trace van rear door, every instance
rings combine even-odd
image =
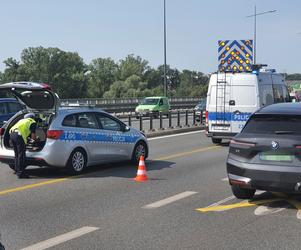
[[[209,128],[209,132],[225,134],[232,133],[231,122],[231,114],[229,106],[230,95],[231,91],[231,78],[233,77],[228,74],[213,74],[210,80],[209,89],[207,97],[208,121]]]
[[[257,91],[256,84],[252,84],[252,82],[248,81],[233,82],[235,83],[231,87],[231,92],[230,97],[229,104],[231,115],[231,127],[233,133],[240,133],[241,129],[242,129],[252,113],[257,109]]]

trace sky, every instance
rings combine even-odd
[[[0,30],[1,34],[0,59],[0,71],[4,72],[5,66],[2,62],[9,57],[13,57],[19,61],[22,50],[29,47],[56,47],[65,51],[77,52],[83,58],[85,63],[89,64],[92,59],[110,57],[116,61],[124,58],[129,54],[137,55],[148,61],[150,66],[155,68],[164,63],[163,14],[163,0],[17,0],[11,1],[0,0]],[[245,17],[253,14],[255,4],[257,9],[257,13],[272,10],[278,10],[273,13],[257,16],[257,63],[268,64],[269,68],[275,68],[278,72],[289,73],[301,73],[301,0],[295,0],[209,0],[166,0],[167,62],[172,68],[193,70],[209,73],[216,71],[218,65],[217,54],[217,40],[231,40],[252,39],[254,31],[254,18]]]

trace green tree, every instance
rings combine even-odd
[[[180,84],[176,92],[176,96],[183,97],[202,97],[206,95],[207,94],[205,94],[209,79],[208,76],[207,76],[200,72],[193,71],[187,70],[183,70],[181,74],[180,75]]]
[[[287,80],[301,80],[301,74],[294,73],[296,74],[285,74],[286,81]]]
[[[136,75],[133,75],[129,77],[124,81],[117,81],[112,84],[109,91],[107,91],[104,95],[105,98],[123,98],[140,97],[144,97],[146,93],[147,94],[151,93],[151,90],[147,89],[147,84],[146,82],[142,82],[140,77]]]
[[[144,60],[139,56],[135,56],[132,54],[130,55],[128,55],[125,59],[121,60],[120,59],[119,70],[119,80],[123,80],[124,81],[129,77],[133,75],[136,75],[140,77],[143,79],[145,72],[149,69],[148,62],[149,61]]]
[[[30,47],[31,48],[24,49],[21,54],[21,63],[17,62],[15,59],[9,58],[5,61],[6,67],[4,74],[3,80],[7,81],[32,81],[49,83],[55,91],[59,94],[61,98],[77,98],[86,96],[87,84],[84,73],[86,70],[86,66],[83,62],[83,59],[76,53],[63,51],[57,48],[48,48],[38,47],[34,48]]]
[[[92,61],[88,67],[90,71],[88,75],[88,96],[90,97],[94,97],[98,98],[103,97],[103,94],[110,89],[110,86],[117,80],[118,66],[111,58],[99,58],[92,60]]]

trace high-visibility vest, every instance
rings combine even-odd
[[[17,130],[21,135],[25,143],[26,144],[27,144],[28,136],[30,136],[31,132],[30,130],[30,126],[34,123],[36,123],[34,119],[30,118],[25,118],[27,119],[22,119],[15,124],[10,130],[10,133],[15,132]]]

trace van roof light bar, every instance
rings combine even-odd
[[[267,67],[269,65],[265,64],[253,64],[252,66],[253,72],[255,70],[259,70],[264,67]]]

